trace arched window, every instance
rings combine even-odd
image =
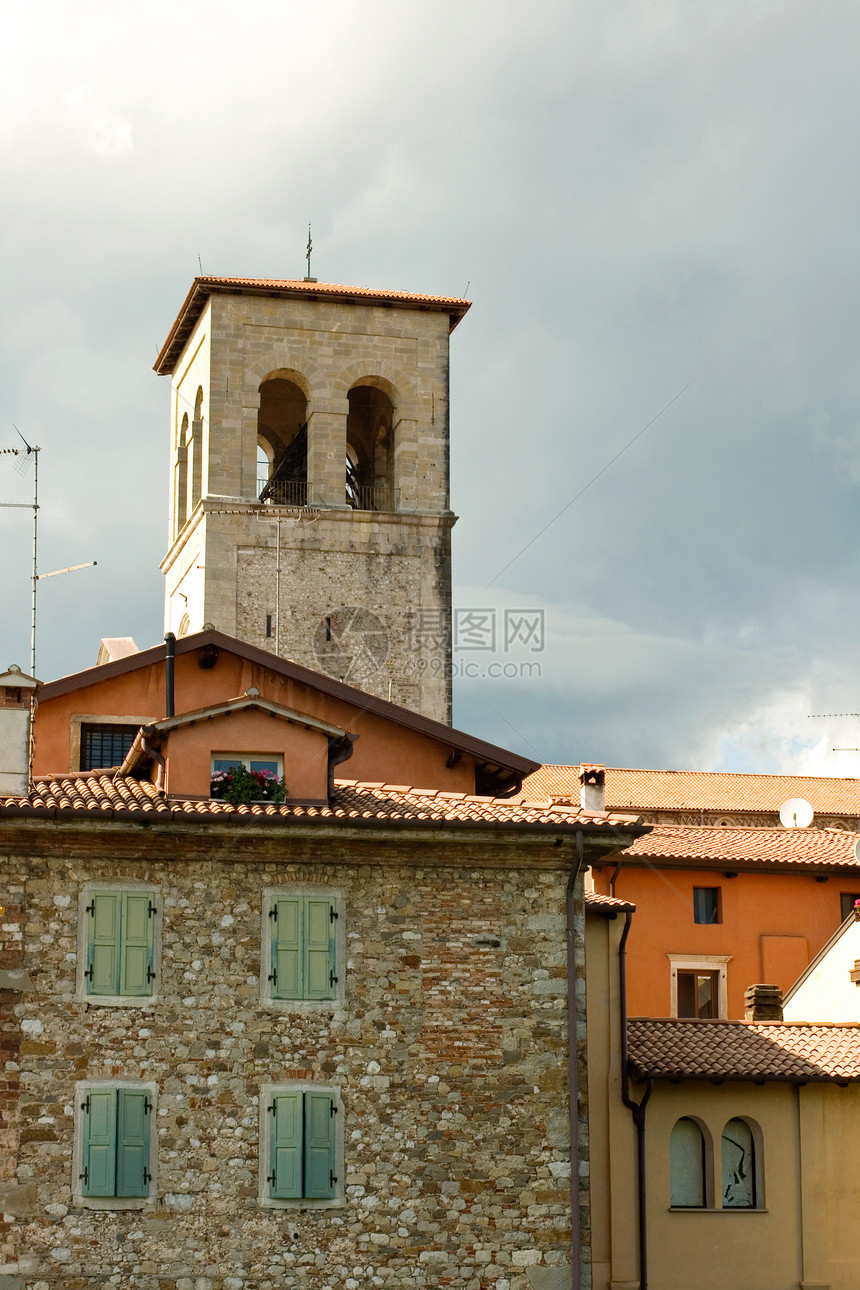
[[[760,1164],[756,1147],[756,1134],[751,1124],[744,1119],[736,1118],[729,1121],[723,1130],[721,1144],[721,1188],[723,1208],[758,1208],[760,1186],[758,1175]]]
[[[707,1156],[705,1136],[698,1122],[689,1117],[682,1117],[675,1123],[670,1136],[670,1203],[672,1207],[691,1208],[704,1208],[707,1204]]]
[[[260,405],[257,424],[257,489],[260,500],[281,504],[305,506],[307,499],[307,399],[301,388],[286,376],[273,374],[260,384]]]
[[[386,392],[371,384],[358,384],[348,392],[349,411],[347,421],[346,502],[355,509],[387,511],[393,510],[393,490],[392,486],[394,405]]]
[[[257,488],[258,494],[264,489],[270,478],[271,473],[272,455],[270,446],[263,439],[258,439],[257,448]]]
[[[186,521],[187,515],[187,468],[188,446],[188,431],[189,425],[187,412],[182,419],[178,437],[175,463],[174,496],[175,511],[174,518],[174,535],[178,536]]]
[[[203,387],[198,387],[195,401],[193,422],[187,448],[187,472],[188,514],[192,513],[200,501],[202,490],[203,423]]]

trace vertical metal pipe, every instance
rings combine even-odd
[[[167,718],[174,717],[174,664],[175,636],[171,631],[165,635],[166,653],[165,658],[166,662],[165,679],[166,690],[165,699],[165,714]]]
[[[571,1283],[573,1290],[580,1290],[582,1282],[581,1235],[581,1211],[579,1181],[579,1088],[577,1050],[578,1028],[577,1022],[574,901],[576,881],[583,863],[583,834],[578,830],[575,836],[576,852],[575,864],[569,873],[566,892],[567,987],[568,1023],[568,1059],[571,1215]]]
[[[645,1144],[645,1111],[653,1089],[653,1082],[649,1079],[641,1102],[637,1103],[629,1097],[629,1086],[626,982],[626,943],[632,920],[632,913],[628,910],[625,914],[625,926],[619,944],[619,1006],[621,1030],[621,1090],[623,1103],[631,1112],[637,1133],[637,1171],[639,1278],[639,1290],[647,1290],[648,1284],[647,1257],[647,1246]]]
[[[32,449],[28,448],[28,452],[32,451],[34,455],[34,489],[33,512],[33,559],[32,584],[31,637],[31,663],[30,673],[34,678],[36,674],[36,632],[37,610],[37,585],[38,581],[37,566],[38,512],[38,466],[40,449],[36,447]]]

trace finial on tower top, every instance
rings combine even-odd
[[[309,222],[308,229],[308,238],[306,251],[307,267],[307,274],[304,279],[305,282],[317,282],[316,278],[311,276],[311,257],[313,246],[311,236],[311,225]]]

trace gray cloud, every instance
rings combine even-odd
[[[577,4],[332,3],[324,13],[259,0],[244,7],[157,2],[141,15],[87,0],[74,9],[40,1],[4,20],[0,146],[4,202],[0,320],[4,430],[0,444],[15,442],[12,421],[42,447],[41,568],[98,558],[100,566],[41,586],[39,672],[51,677],[92,663],[100,635],[133,633],[144,646],[161,637],[160,560],[166,539],[167,395],[149,367],[198,266],[211,273],[301,276],[307,221],[314,221],[315,274],[332,281],[461,294],[469,281],[474,308],[452,338],[452,453],[456,582],[474,596],[511,561],[491,593],[545,605],[557,624],[540,683],[458,682],[457,724],[548,758],[583,756],[626,764],[849,768],[848,756],[825,751],[852,736],[807,720],[807,711],[856,709],[858,417],[856,232],[860,189],[856,5],[625,0]],[[29,514],[1,510],[4,609],[0,661],[29,659]],[[520,557],[528,541],[693,377],[691,387]],[[27,498],[27,486],[0,457],[0,499]]]

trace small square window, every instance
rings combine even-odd
[[[693,887],[693,900],[694,920],[695,924],[717,924],[722,922],[721,901],[721,889],[717,887]]]
[[[677,974],[677,1015],[681,1018],[719,1018],[719,971],[685,971],[679,970]]]
[[[848,917],[854,913],[855,903],[860,900],[860,893],[855,892],[851,893],[842,892],[840,895],[841,919],[844,922]]]
[[[219,753],[213,755],[211,761],[210,794],[216,799],[238,800],[230,794],[235,785],[232,772],[240,768],[246,772],[244,790],[249,794],[238,799],[244,801],[283,801],[286,788],[283,778],[283,757],[276,754],[241,754]],[[249,780],[249,776],[255,776],[257,780],[256,786]]]
[[[121,725],[110,723],[102,724],[81,724],[80,769],[86,771],[117,766],[122,764],[140,729],[138,725]]]

